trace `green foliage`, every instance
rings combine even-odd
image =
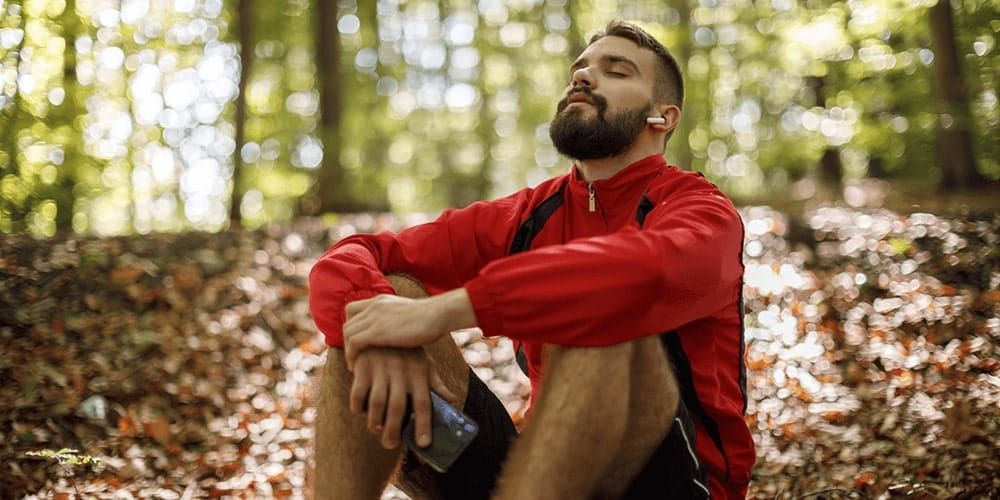
[[[252,227],[298,214],[324,168],[333,168],[353,200],[400,211],[435,210],[507,193],[566,170],[569,162],[556,154],[548,138],[547,125],[566,84],[568,65],[590,35],[615,16],[635,20],[669,46],[683,65],[687,90],[684,117],[666,152],[670,163],[701,171],[737,198],[759,198],[782,191],[801,178],[816,176],[816,164],[827,149],[838,151],[847,177],[879,176],[932,187],[939,177],[937,138],[941,111],[936,94],[928,17],[933,0],[810,1],[686,0],[628,2],[395,0],[337,2],[340,57],[341,129],[325,132],[320,124],[315,15],[318,0],[255,1],[252,37],[254,60],[246,85],[245,144],[235,144],[233,104],[240,79],[236,2],[133,3],[26,0],[0,3],[0,232],[48,237],[59,231],[106,234],[194,229],[215,230],[226,227],[231,190],[239,188],[243,224]],[[953,1],[957,47],[971,107],[969,117],[979,169],[989,178],[1000,178],[997,36],[1000,4],[990,0]],[[232,173],[235,154],[245,165],[236,180]],[[334,155],[338,162],[323,163],[323,155]]]

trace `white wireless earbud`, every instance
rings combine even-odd
[[[661,117],[646,117],[646,122],[650,124],[665,124],[666,122],[665,118]]]

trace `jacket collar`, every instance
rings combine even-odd
[[[586,205],[589,200],[589,184],[593,185],[598,206],[604,211],[619,209],[620,203],[628,203],[627,209],[632,210],[638,199],[648,187],[651,180],[665,170],[667,164],[663,156],[658,154],[649,156],[633,163],[623,169],[610,178],[599,180],[589,183],[583,178],[578,166],[574,164],[571,171],[569,185],[570,197],[574,199],[574,203],[582,203]]]

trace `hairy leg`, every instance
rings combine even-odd
[[[367,417],[350,413],[348,401],[353,378],[347,367],[343,349],[331,348],[328,352],[328,358],[320,384],[317,408],[315,457],[316,461],[314,497],[318,500],[333,499],[378,499],[398,466],[403,448],[388,451],[382,447],[378,436],[367,431]],[[450,337],[446,336],[425,348],[437,373],[452,392],[464,401],[468,388],[468,368],[459,349]],[[399,296],[416,298],[428,295],[413,278],[391,274],[388,278]],[[398,485],[414,498],[434,497],[433,492],[421,491],[429,486],[420,482]]]
[[[671,428],[680,396],[671,365],[659,337],[649,337],[634,341],[633,355],[630,371],[629,409],[626,435],[612,463],[612,468],[602,475],[596,490],[598,498],[617,498],[623,495],[644,467]]]
[[[602,348],[571,348],[546,346],[549,356],[539,398],[525,431],[515,444],[505,465],[496,495],[499,499],[617,497],[624,493],[668,431],[677,403],[677,393],[666,357],[656,337]]]
[[[387,450],[380,445],[380,437],[367,431],[367,416],[351,414],[348,403],[353,378],[347,367],[343,349],[331,348],[328,352],[328,357],[320,387],[317,407],[315,457],[316,461],[314,499],[319,500],[349,498],[362,500],[379,498],[399,460],[401,449]]]
[[[632,357],[633,346],[627,343],[601,348],[570,348],[546,346],[548,356],[541,391],[524,432],[515,443],[505,463],[494,498],[501,499],[587,498],[594,489],[600,476],[607,470],[625,434],[630,377],[629,362]]]

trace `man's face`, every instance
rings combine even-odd
[[[571,67],[570,80],[563,99],[559,102],[555,116],[550,126],[550,135],[557,150],[564,155],[577,160],[584,160],[611,157],[622,153],[634,142],[645,126],[645,119],[652,110],[656,57],[655,52],[640,47],[628,39],[607,35],[587,47]]]

